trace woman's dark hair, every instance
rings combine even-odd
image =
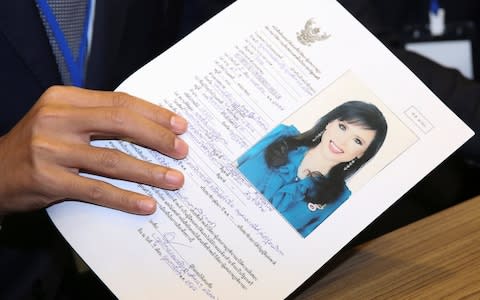
[[[321,174],[318,172],[313,172],[309,175],[314,179],[315,184],[313,190],[306,191],[305,198],[306,201],[318,204],[325,204],[333,202],[340,196],[343,190],[345,180],[353,174],[374,156],[378,151],[382,145],[385,139],[387,131],[387,123],[382,113],[375,105],[360,101],[348,101],[337,107],[325,115],[309,130],[300,134],[293,136],[280,137],[267,147],[265,153],[265,160],[270,168],[275,169],[289,163],[288,154],[299,147],[304,146],[312,148],[318,145],[321,141],[321,136],[327,125],[334,120],[344,121],[350,124],[355,124],[367,129],[376,131],[374,139],[363,155],[347,168],[346,167],[349,162],[340,163],[333,167],[328,174]]]

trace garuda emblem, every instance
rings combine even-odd
[[[328,39],[331,35],[321,29],[317,22],[313,17],[306,22],[304,29],[297,33],[297,37],[298,41],[304,45],[309,46],[314,43],[320,41],[322,41]]]

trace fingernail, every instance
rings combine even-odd
[[[171,185],[177,186],[181,186],[183,183],[183,174],[175,170],[170,170],[166,172],[165,177],[166,182]]]
[[[180,132],[184,132],[187,128],[188,124],[186,120],[182,117],[178,116],[172,116],[170,120],[170,124],[173,130]]]
[[[149,214],[153,213],[156,209],[156,206],[157,204],[155,200],[150,198],[147,198],[147,199],[139,201],[138,204],[140,209],[143,213],[147,213]]]
[[[184,141],[181,139],[177,137],[175,140],[174,144],[174,148],[175,150],[178,154],[183,156],[187,154],[188,152],[188,144]]]

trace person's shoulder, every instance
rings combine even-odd
[[[279,124],[270,132],[275,133],[282,133],[282,135],[295,135],[300,133],[298,129],[293,125]]]

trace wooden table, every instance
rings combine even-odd
[[[480,299],[480,196],[445,210],[349,250],[340,253],[311,279],[317,281],[307,288],[294,294],[291,298],[296,300],[311,299]]]

